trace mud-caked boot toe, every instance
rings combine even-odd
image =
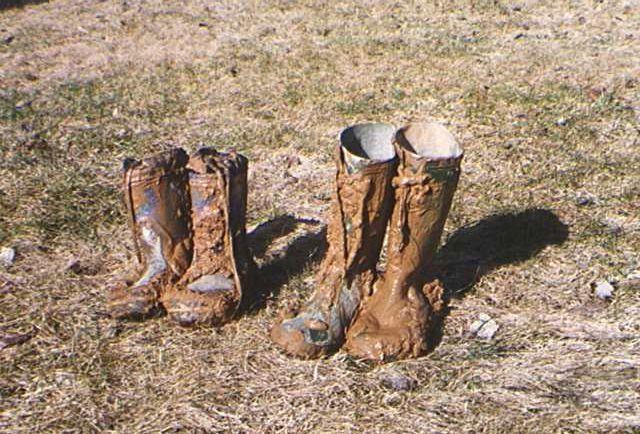
[[[327,325],[323,323],[314,328],[307,325],[304,317],[297,317],[283,321],[272,328],[270,334],[273,341],[287,353],[302,358],[316,358],[327,354],[331,351],[330,347],[325,345],[328,341],[328,336],[322,336],[326,333]]]
[[[158,298],[156,292],[152,287],[146,286],[129,287],[121,285],[109,289],[107,295],[106,307],[108,313],[112,318],[126,320],[141,320],[157,314],[158,306],[157,302]]]
[[[383,362],[419,356],[423,353],[427,344],[424,336],[428,330],[433,309],[424,296],[413,288],[409,288],[406,298],[399,300],[390,300],[380,296],[380,292],[367,301],[365,308],[358,315],[357,319],[348,331],[345,347],[348,353],[355,357]]]
[[[211,325],[221,325],[229,321],[236,311],[238,303],[238,292],[235,288],[232,280],[219,276],[205,276],[183,287],[171,290],[163,299],[163,304],[170,318],[182,326]]]
[[[317,358],[328,355],[338,349],[344,340],[343,322],[335,312],[333,319],[327,318],[318,310],[308,306],[305,311],[290,318],[285,318],[271,329],[271,339],[288,354],[305,359]]]

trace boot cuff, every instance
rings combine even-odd
[[[391,161],[395,159],[395,151],[393,145],[393,140],[395,129],[394,125],[379,123],[366,123],[352,126],[342,131],[340,138],[342,155],[350,173],[356,172],[369,165],[383,163]]]
[[[156,179],[174,171],[180,170],[184,168],[188,160],[188,156],[184,150],[180,148],[174,148],[167,151],[159,153],[141,160],[137,160],[128,158],[123,161],[123,168],[125,172],[131,172],[131,183],[138,183]]]
[[[247,158],[233,150],[229,152],[219,152],[215,149],[211,147],[202,147],[190,157],[187,167],[192,171],[198,174],[204,174],[215,173],[217,169],[222,169],[234,173],[240,171],[245,171],[248,164]]]
[[[439,166],[439,167],[457,165],[463,156],[463,148],[446,128],[442,125],[438,123],[428,123],[413,123],[399,129],[396,134],[396,142],[399,147],[399,152],[407,153],[410,159],[418,161],[426,161],[428,165]]]

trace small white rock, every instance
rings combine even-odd
[[[486,322],[486,321],[477,320],[473,322],[470,327],[470,331],[472,334],[476,334],[482,327]]]
[[[14,262],[15,256],[15,250],[12,248],[8,247],[4,247],[0,249],[0,265],[5,266],[3,267],[8,267]]]
[[[603,280],[596,283],[595,291],[595,295],[602,300],[606,300],[611,298],[613,294],[614,288],[607,280]]]
[[[470,332],[474,335],[479,338],[486,339],[491,339],[495,334],[499,328],[499,326],[496,321],[492,319],[489,315],[483,313],[478,316],[478,319],[471,324],[470,328]]]
[[[487,321],[476,334],[477,337],[488,340],[492,339],[495,334],[499,328],[499,325],[492,319]]]

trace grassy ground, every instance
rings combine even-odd
[[[637,1],[438,1],[434,2],[220,1],[119,1],[53,0],[47,3],[11,2],[0,13],[0,246],[16,248],[16,263],[0,270],[0,334],[33,333],[29,341],[0,350],[0,432],[640,432],[640,288],[628,277],[640,268],[640,7]],[[341,127],[360,121],[389,121],[398,125],[420,119],[444,121],[466,147],[464,170],[438,263],[452,298],[438,345],[426,358],[373,367],[340,353],[327,360],[304,362],[285,357],[268,340],[267,331],[282,307],[311,293],[313,272],[323,251],[322,226],[303,219],[323,220],[332,189],[332,150]],[[120,160],[177,145],[193,151],[202,144],[238,149],[251,159],[249,220],[258,228],[252,239],[267,300],[237,321],[218,330],[182,330],[161,318],[138,324],[117,324],[104,314],[104,288],[133,263],[132,247],[120,201]],[[481,312],[491,315],[501,327],[492,341],[478,340],[468,328]],[[390,390],[381,379],[398,372],[418,381],[411,391]],[[592,284],[603,278],[616,284],[611,302],[595,299]]]

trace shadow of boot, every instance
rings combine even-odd
[[[50,0],[2,0],[0,3],[0,11],[9,9],[14,8],[22,8],[28,5],[46,3]]]
[[[435,273],[445,287],[444,300],[445,306],[435,321],[434,331],[427,342],[430,349],[434,348],[441,342],[443,330],[443,322],[450,311],[448,306],[451,299],[464,297],[474,286],[478,279],[500,266],[522,262],[533,257],[548,245],[561,245],[567,240],[569,232],[568,227],[550,210],[538,208],[531,208],[520,212],[494,215],[485,218],[471,225],[460,228],[451,235],[437,254],[434,263]]]
[[[248,235],[250,249],[254,258],[254,264],[252,272],[252,296],[245,306],[245,312],[254,313],[263,308],[268,298],[277,296],[282,285],[303,271],[311,264],[321,259],[326,250],[326,226],[317,220],[300,218],[289,215],[281,215],[259,225]]]

